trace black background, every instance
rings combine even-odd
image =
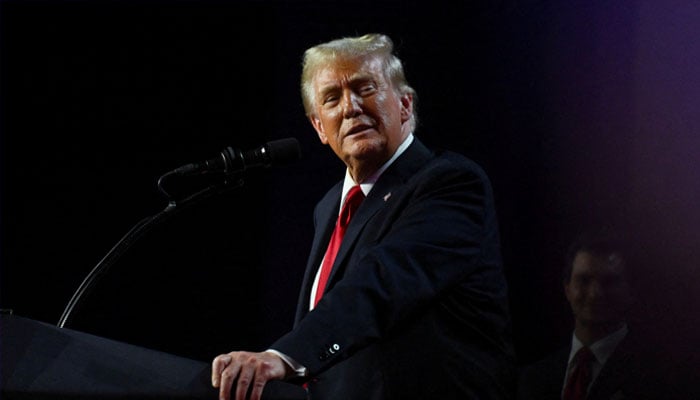
[[[243,186],[193,205],[146,234],[106,273],[73,314],[68,327],[201,360],[236,349],[260,350],[289,328],[312,233],[312,207],[330,185],[342,177],[344,167],[319,140],[303,114],[298,90],[301,54],[306,47],[341,36],[383,31],[393,38],[418,97],[420,124],[416,133],[427,145],[459,151],[480,163],[492,178],[500,220],[506,273],[509,280],[517,348],[521,362],[531,361],[570,339],[571,321],[559,281],[564,249],[577,232],[594,225],[612,225],[629,231],[643,256],[635,267],[643,282],[637,316],[659,331],[659,340],[683,352],[695,351],[690,339],[698,334],[698,237],[700,183],[698,137],[700,7],[690,0],[657,3],[650,1],[484,1],[462,2],[370,1],[236,1],[5,1],[1,2],[2,75],[0,305],[26,317],[56,324],[80,282],[134,224],[164,209],[168,202],[156,187],[157,177],[181,165],[210,158],[227,146],[248,150],[274,139],[294,137],[301,141],[302,159],[292,165],[246,171]]]

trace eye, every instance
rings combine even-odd
[[[338,96],[334,94],[329,94],[325,96],[324,96],[321,104],[325,106],[332,105],[338,102]]]
[[[623,280],[620,276],[612,275],[614,276],[609,276],[604,278],[601,283],[604,287],[609,288],[614,288],[619,287],[623,285]]]
[[[575,277],[575,283],[580,286],[588,286],[590,283],[591,279],[589,276],[583,275],[579,275]]]
[[[360,86],[359,91],[359,92],[361,96],[365,96],[373,94],[376,90],[376,85],[372,82],[368,82]]]

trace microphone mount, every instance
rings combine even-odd
[[[218,179],[223,185],[227,185],[231,182],[237,182],[242,172],[252,168],[268,168],[274,165],[284,165],[300,159],[301,155],[298,139],[293,138],[286,138],[272,141],[252,150],[244,151],[231,147],[227,147],[221,151],[217,157],[196,163],[187,164],[166,173],[158,178],[158,188],[171,202],[175,201],[173,195],[165,189],[165,181],[173,177],[181,177],[206,176],[198,179],[214,181]]]

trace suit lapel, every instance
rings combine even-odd
[[[613,352],[603,367],[598,377],[591,387],[589,394],[589,399],[606,399],[611,397],[615,391],[624,386],[623,383],[630,376],[636,374],[635,366],[631,359],[634,353],[630,348],[630,342],[629,338],[625,338],[617,347]]]
[[[315,272],[320,265],[327,249],[329,241],[335,226],[339,212],[339,197],[340,199],[343,183],[341,181],[327,194],[319,205],[317,217],[317,231],[314,237],[312,247],[310,263],[314,266],[313,270],[315,276]]]
[[[341,194],[343,181],[341,181],[330,189],[319,203],[316,209],[314,217],[315,233],[312,244],[303,279],[296,312],[295,322],[298,322],[308,312],[312,286],[318,269],[320,265],[328,245],[333,228],[339,212],[339,199]]]

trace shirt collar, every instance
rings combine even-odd
[[[611,355],[616,347],[626,335],[628,331],[627,324],[623,324],[623,326],[617,330],[605,337],[600,339],[589,346],[590,349],[599,363],[604,364]],[[573,358],[580,348],[584,347],[583,343],[574,334],[572,340],[571,351],[569,355],[569,364],[573,359]]]

